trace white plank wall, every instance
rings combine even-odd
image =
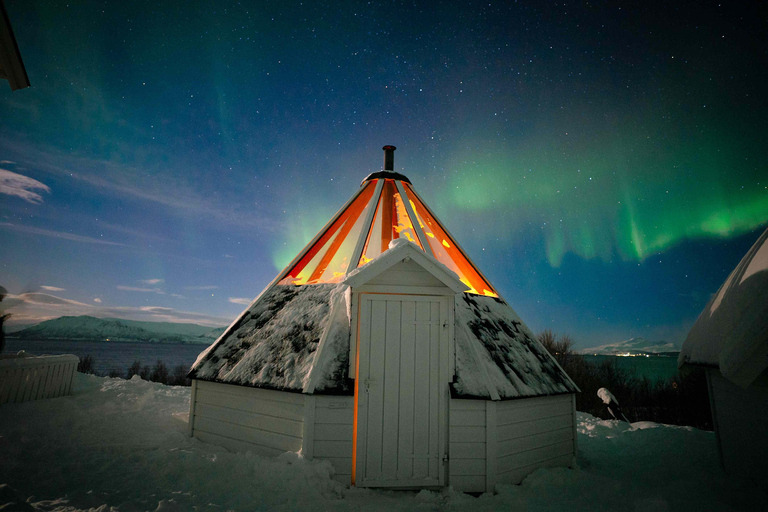
[[[449,484],[459,491],[468,492],[486,492],[486,400],[473,400],[451,399],[449,416],[450,420],[449,439]]]
[[[9,403],[18,403],[33,400],[52,398],[71,394],[73,381],[79,359],[73,355],[57,355],[59,356],[21,357],[7,357],[0,360],[0,404]]]
[[[575,454],[573,395],[558,396],[504,401],[450,399],[450,441],[449,484],[457,490],[465,492],[492,492],[497,484],[518,484],[536,468],[550,466],[568,466]]]
[[[540,467],[569,465],[575,455],[573,394],[497,402],[497,467],[496,484],[518,484],[530,473]]]
[[[315,395],[315,410],[313,456],[316,458],[330,461],[335,471],[334,478],[342,483],[349,485],[351,481],[353,434],[353,412],[354,400],[352,396],[331,396]]]
[[[192,435],[204,441],[223,446],[234,451],[250,451],[263,455],[276,455],[288,451],[298,452],[302,447],[302,439],[305,395],[299,394],[196,380],[195,405],[191,409],[193,416],[191,423]]]
[[[394,285],[408,287],[428,287],[445,288],[444,284],[418,264],[412,261],[402,261],[392,266],[391,268],[368,281],[365,285]],[[398,293],[409,293],[401,289]]]

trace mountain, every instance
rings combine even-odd
[[[171,343],[194,343],[209,344],[216,340],[224,331],[224,327],[214,328],[193,324],[179,324],[164,322],[147,322],[108,318],[102,319],[89,316],[65,316],[59,318],[48,320],[27,328],[12,333],[12,337],[23,339],[55,339],[109,341],[141,341]]]
[[[673,343],[664,341],[658,341],[652,342],[641,337],[631,338],[631,339],[615,343],[580,350],[579,353],[586,355],[620,355],[624,354],[641,355],[657,355],[674,353],[678,353],[681,349]]]

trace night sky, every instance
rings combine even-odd
[[[572,335],[581,348],[638,336],[681,343],[701,309],[763,230],[768,219],[768,69],[765,3],[659,2],[373,3],[265,2],[54,2],[5,0],[32,87],[11,93],[7,82],[0,81],[0,284],[8,289],[13,323],[26,323],[69,314],[224,325],[233,319],[351,196],[368,173],[381,169],[383,144],[395,144],[395,170],[404,174],[491,282],[535,332],[547,328]]]

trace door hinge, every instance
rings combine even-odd
[[[442,460],[442,464],[444,465],[448,463],[449,459],[449,457],[447,453],[443,455]]]

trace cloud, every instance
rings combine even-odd
[[[230,303],[246,305],[250,305],[250,303],[254,300],[250,298],[245,298],[229,297],[229,299],[228,299]]]
[[[122,318],[131,320],[160,321],[179,323],[193,323],[215,327],[228,325],[233,319],[157,306],[129,307],[104,307],[97,305],[88,304],[43,293],[33,292],[17,295],[8,295],[2,304],[6,310],[12,314],[8,324],[13,325],[31,324],[63,316],[74,316],[87,315],[100,318]]]
[[[134,167],[109,160],[79,157],[52,147],[16,140],[13,145],[2,148],[21,162],[39,171],[83,182],[100,191],[124,197],[136,198],[165,206],[180,214],[204,218],[214,222],[248,228],[257,228],[271,233],[278,229],[279,219],[269,212],[256,212],[243,208],[237,197],[205,193],[201,191],[197,181],[186,171],[182,173],[169,170],[166,162],[162,164],[164,171],[148,172],[146,166]],[[181,168],[189,169],[181,158],[176,164]],[[197,171],[206,176],[208,168]]]
[[[102,303],[102,299],[98,298],[94,298],[94,302],[98,303]]]
[[[146,280],[142,280],[138,281],[140,282],[147,285],[153,285],[163,283],[166,281],[163,279],[147,279]]]
[[[42,285],[40,288],[47,291],[65,291],[65,289],[53,286],[51,286]]]
[[[50,193],[50,188],[46,185],[32,178],[22,175],[0,168],[0,193],[18,197],[28,202],[35,204],[40,204],[43,200],[42,196],[32,190],[40,190]]]
[[[182,299],[186,299],[186,297],[180,294],[173,293],[172,295],[171,293],[171,297]]]
[[[101,245],[120,246],[126,247],[125,244],[99,239],[89,237],[65,232],[61,232],[26,226],[4,222],[0,224],[0,228],[26,233],[62,239],[76,242]]]
[[[8,160],[0,160],[0,165],[3,164],[14,164],[17,163],[9,160]]]
[[[189,290],[209,290],[216,289],[219,287],[215,285],[204,285],[202,286],[188,286],[184,287],[184,289]]]
[[[117,289],[125,291],[142,292],[147,293],[151,293],[164,294],[164,292],[158,288],[151,288],[137,287],[117,285]]]

